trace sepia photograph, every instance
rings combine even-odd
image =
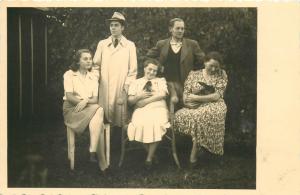
[[[199,189],[256,189],[257,105],[257,8],[253,7],[238,8],[234,7],[219,8],[213,7],[198,8],[170,7],[145,8],[131,7],[111,7],[107,8],[95,7],[7,7],[7,182],[8,188],[122,188]]]

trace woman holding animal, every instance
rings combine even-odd
[[[188,76],[185,82],[183,96],[184,107],[176,112],[175,115],[174,129],[179,132],[193,136],[192,137],[193,144],[190,156],[190,167],[193,168],[197,165],[197,154],[200,147],[204,147],[209,151],[216,154],[223,155],[223,151],[225,128],[225,119],[227,108],[223,99],[223,95],[227,84],[227,76],[225,71],[220,68],[222,61],[221,55],[217,52],[210,52],[205,56],[204,61],[205,68],[201,70],[191,71]]]
[[[153,59],[145,60],[144,67],[144,77],[141,78],[134,81],[130,85],[128,93],[128,100],[129,104],[133,106],[134,110],[131,122],[128,127],[128,137],[130,141],[134,140],[143,143],[148,153],[146,158],[145,165],[147,169],[152,169],[152,160],[155,154],[156,149],[163,136],[166,132],[170,125],[168,118],[168,110],[167,105],[165,99],[168,93],[166,80],[163,78],[156,78],[159,68],[159,62]]]

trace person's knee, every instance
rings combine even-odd
[[[94,123],[90,123],[89,128],[91,134],[99,134],[100,130],[100,126],[97,121],[96,124],[94,121]]]
[[[97,109],[100,107],[98,104],[89,104],[88,106],[92,108]]]
[[[101,126],[103,123],[103,111],[102,107],[101,109],[99,108],[94,115],[91,120],[89,125],[90,129],[90,131],[95,133],[100,132],[101,128]]]
[[[100,120],[102,121],[103,119],[104,113],[104,109],[103,108],[99,106],[99,108],[97,110],[97,114]]]

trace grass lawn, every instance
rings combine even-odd
[[[234,139],[228,135],[225,136],[225,154],[221,157],[203,151],[200,156],[199,167],[192,171],[187,168],[187,161],[191,145],[191,140],[187,137],[177,135],[177,145],[179,158],[183,169],[178,170],[174,162],[170,151],[159,147],[157,154],[159,161],[153,172],[148,173],[144,170],[143,165],[146,155],[145,151],[141,150],[132,151],[127,153],[122,167],[118,169],[117,165],[119,158],[119,147],[118,143],[112,143],[111,160],[112,164],[113,174],[108,176],[99,175],[97,164],[91,164],[88,160],[89,155],[88,150],[89,137],[88,132],[76,137],[76,150],[75,171],[69,170],[69,162],[67,158],[67,151],[66,130],[62,121],[48,123],[36,124],[22,127],[25,132],[30,128],[31,134],[14,135],[10,137],[9,145],[8,170],[8,187],[30,187],[27,181],[19,182],[20,174],[24,168],[24,158],[28,151],[40,153],[45,159],[48,170],[48,181],[46,187],[61,188],[133,188],[181,188],[186,189],[190,188],[199,189],[255,189],[256,185],[256,168],[255,139]],[[161,146],[168,144],[163,142]]]

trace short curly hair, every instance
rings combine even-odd
[[[151,58],[147,58],[149,59],[145,60],[144,64],[144,68],[148,66],[150,63],[155,65],[159,67],[161,66],[160,62],[158,60]]]
[[[147,58],[144,62],[144,68],[146,68],[149,64],[153,64],[157,66],[158,67],[157,74],[156,76],[160,76],[159,77],[163,75],[161,75],[162,73],[162,67],[159,61],[155,59],[151,58]]]
[[[222,65],[223,65],[223,59],[222,55],[218,52],[216,51],[212,51],[205,55],[204,60],[204,62],[206,62],[212,59],[216,60],[217,61]]]

